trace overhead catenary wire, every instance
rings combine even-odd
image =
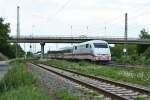
[[[137,19],[144,15],[145,16],[146,14],[149,14],[149,12],[147,11],[146,12],[143,12],[143,10],[148,9],[149,6],[141,7],[134,10],[133,10],[134,12],[138,12],[136,14],[134,14],[134,16],[131,16],[131,14],[129,12],[130,15],[129,17],[131,21],[133,18],[134,20]],[[120,16],[117,17],[113,19],[111,21],[108,21],[108,23],[111,22],[112,25],[118,22],[120,22],[121,20],[118,20],[118,19],[121,19]],[[134,7],[131,8],[134,9]],[[142,11],[142,12],[141,11]],[[140,13],[139,13],[140,12]],[[130,17],[131,16],[131,17]]]
[[[108,26],[109,25],[109,26],[113,26],[113,25],[118,23],[118,24],[122,24],[120,22],[123,21],[123,18],[122,17],[120,18],[120,16],[117,16],[117,17],[112,18],[111,19],[107,21],[106,19],[106,23],[104,23],[105,25],[104,26]],[[149,8],[146,6],[146,7],[141,7],[134,10],[133,10],[134,12],[138,11],[138,14],[134,15],[133,17],[130,17],[130,15],[129,15],[129,18],[130,18],[130,23],[131,23],[131,19],[134,19],[134,20],[140,18],[140,15],[144,13],[145,14],[146,13],[148,14],[148,12],[141,12],[142,11],[145,9]],[[66,0],[63,4],[58,10],[56,10],[56,12],[54,14],[52,14],[53,17],[51,17],[51,19],[48,18],[47,20],[51,20],[52,18],[56,16],[66,8],[67,5],[71,2],[71,0]],[[46,21],[46,22],[49,22],[49,21]],[[103,29],[102,27],[101,29]],[[133,8],[133,7],[132,7]],[[140,12],[140,13],[139,12]],[[133,22],[133,21],[132,21]],[[110,29],[110,28],[109,29]]]
[[[53,19],[54,16],[55,17],[61,12],[62,12],[71,1],[72,0],[68,0],[59,8],[58,9],[56,12],[54,12],[53,16],[51,16],[50,20],[49,17],[49,15],[52,15],[51,13],[49,14],[48,15],[48,19],[47,17],[46,22]]]
[[[149,12],[147,11],[146,12],[142,12],[128,18],[130,19],[130,23],[129,23],[131,25],[131,27],[133,27],[132,25],[134,25],[136,21],[136,24],[138,19],[142,18],[143,16],[149,15]],[[134,26],[134,30],[136,28],[142,26],[150,25],[150,24],[136,25],[136,26]],[[116,20],[114,21],[115,23],[111,24],[112,25],[119,21],[118,20],[116,21]],[[145,7],[144,9],[147,9],[148,7]],[[135,10],[138,11],[139,9]],[[143,11],[143,9],[142,10]],[[140,8],[141,9],[141,8]],[[134,19],[134,20],[133,20]],[[148,20],[147,20],[148,21]],[[132,23],[133,23],[133,24]],[[132,25],[131,24],[132,24]]]

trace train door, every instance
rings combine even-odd
[[[72,55],[72,59],[77,59],[76,54],[78,48],[76,47],[78,46],[74,46],[73,48]]]

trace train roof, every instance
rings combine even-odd
[[[87,41],[87,43],[108,43],[106,41],[102,40],[90,40],[92,41]]]
[[[102,40],[91,40],[89,41],[84,42],[77,44],[73,45],[75,46],[84,45],[85,44],[98,43],[108,43],[106,41]],[[60,50],[58,51],[69,50],[73,49],[73,46],[68,46],[70,47],[66,47],[60,48]]]
[[[81,45],[89,43],[89,44],[94,43],[108,43],[106,41],[102,40],[92,40],[84,42],[83,42],[76,45]]]
[[[64,48],[60,48],[60,50],[66,50],[67,49],[68,50],[74,48],[72,47],[62,47]]]

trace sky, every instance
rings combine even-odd
[[[17,25],[16,16],[17,6],[20,6],[20,27],[21,35],[28,36],[32,35],[35,36],[79,36],[83,35],[88,36],[115,37],[123,37],[124,35],[124,26],[125,22],[124,21],[125,13],[128,13],[128,37],[138,37],[138,36],[140,32],[144,27],[148,32],[150,28],[150,20],[149,22],[150,14],[150,1],[148,0],[0,0],[0,17],[4,17],[5,21],[10,23],[11,30],[10,35],[16,35],[16,23]],[[48,50],[53,50],[62,47],[67,45],[57,44],[46,44],[45,49]],[[28,51],[30,50],[29,45],[30,44],[21,44],[22,48]],[[34,44],[33,48],[37,50],[33,50],[36,51],[40,50],[40,45],[38,44]]]

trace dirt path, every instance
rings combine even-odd
[[[8,70],[10,68],[9,61],[0,61],[0,80]]]

